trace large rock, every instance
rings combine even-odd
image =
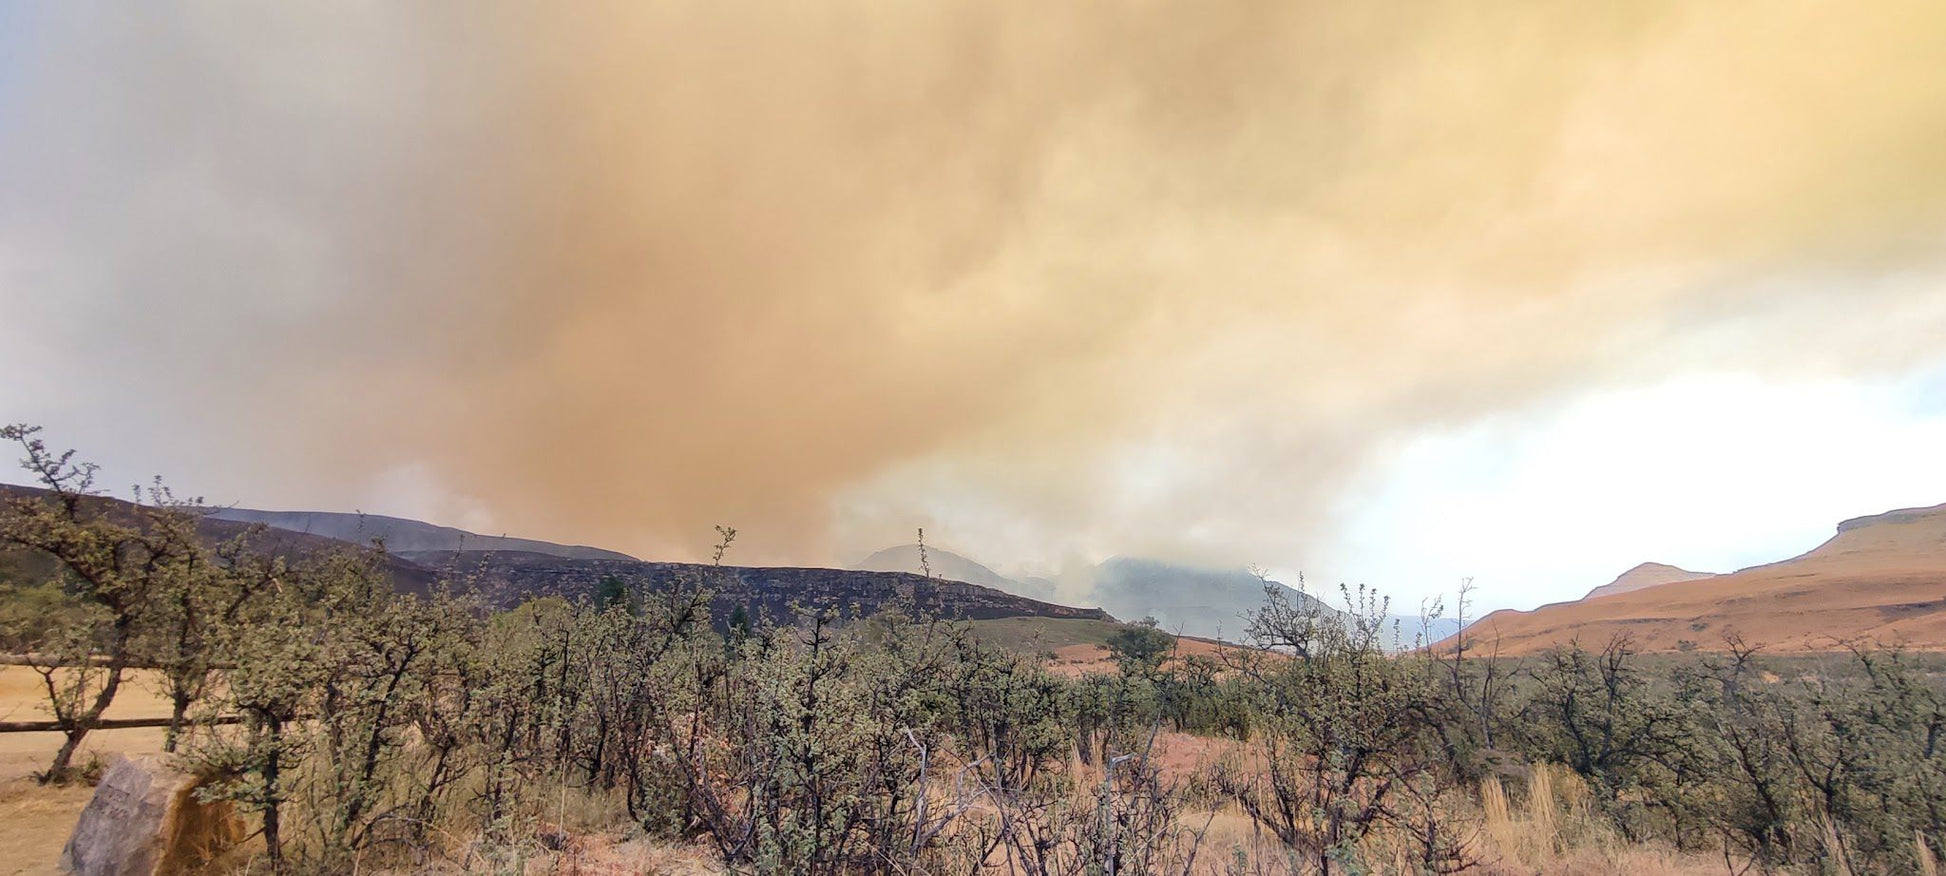
[[[185,872],[237,839],[240,831],[228,804],[205,804],[195,800],[196,777],[168,768],[159,757],[117,758],[108,770],[79,819],[60,860],[62,870],[82,876],[130,876]]]

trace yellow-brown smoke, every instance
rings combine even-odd
[[[1297,542],[1329,515],[1345,477],[1399,435],[1520,405],[1573,387],[1681,368],[1897,368],[1924,354],[1939,330],[1940,283],[1874,284],[1874,277],[1934,269],[1946,204],[1946,13],[1938,3],[981,3],[633,3],[360,15],[325,28],[293,11],[146,31],[122,45],[84,27],[62,37],[121,72],[47,88],[54,134],[18,136],[30,146],[85,141],[81,154],[149,190],[133,219],[76,169],[33,196],[82,198],[45,224],[9,204],[15,249],[70,253],[167,230],[182,241],[118,258],[71,308],[143,331],[185,327],[89,374],[142,406],[217,410],[223,425],[172,439],[211,454],[247,453],[277,486],[227,487],[251,504],[326,504],[386,465],[412,464],[492,513],[495,528],[672,557],[699,552],[717,521],[743,529],[746,561],[831,561],[903,538],[916,525],[959,527],[968,548],[1033,553],[1140,551],[1219,558],[1268,542]],[[175,355],[192,363],[164,380],[146,362]],[[108,120],[75,133],[60,126],[72,115]]]

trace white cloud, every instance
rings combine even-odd
[[[1692,374],[1637,388],[1588,393],[1549,408],[1518,412],[1413,440],[1351,490],[1343,527],[1326,560],[1410,603],[1429,593],[1451,590],[1462,576],[1476,577],[1482,607],[1522,607],[1575,598],[1639,562],[1660,561],[1704,571],[1726,571],[1792,556],[1822,543],[1843,517],[1946,502],[1946,417],[1939,390],[1946,366],[1896,379],[1777,382],[1737,373]]]

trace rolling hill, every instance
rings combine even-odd
[[[1595,588],[1582,598],[1586,600],[1626,593],[1661,585],[1717,577],[1715,573],[1694,572],[1665,564],[1650,562],[1637,565],[1608,584]]]
[[[403,557],[433,570],[439,577],[477,590],[491,603],[506,606],[536,597],[555,596],[574,600],[595,598],[605,577],[652,591],[701,584],[715,592],[713,609],[720,622],[739,606],[754,618],[788,619],[794,606],[831,610],[846,618],[864,617],[883,609],[899,607],[948,618],[974,620],[1020,617],[1113,621],[1102,609],[1064,606],[1017,596],[994,588],[908,573],[801,567],[743,567],[631,560],[578,559],[521,551],[404,552]]]
[[[1946,505],[1908,509],[1844,521],[1830,540],[1802,556],[1729,574],[1675,580],[1604,593],[1601,587],[1581,601],[1544,606],[1531,611],[1499,611],[1480,619],[1469,636],[1477,648],[1497,639],[1501,654],[1531,654],[1571,642],[1598,648],[1618,636],[1626,636],[1637,651],[1722,650],[1731,637],[1775,651],[1818,651],[1839,649],[1847,639],[1871,639],[1926,650],[1946,650]]]
[[[210,510],[209,519],[265,525],[279,530],[309,534],[362,545],[379,539],[390,552],[401,554],[431,551],[513,551],[537,553],[574,559],[609,560],[633,560],[637,558],[623,553],[579,545],[565,545],[530,539],[480,535],[452,527],[436,525],[415,520],[372,514],[310,511],[268,511],[227,507]]]
[[[324,535],[265,526],[251,534],[251,542],[256,551],[280,557],[295,559],[325,551],[349,548],[352,544]],[[0,580],[32,581],[55,574],[55,563],[43,555],[16,549],[0,549]],[[436,576],[433,571],[396,554],[389,554],[384,561],[385,570],[397,591],[424,594],[436,584]],[[211,544],[228,541],[253,530],[250,523],[205,514],[197,523],[199,537]],[[93,496],[90,501],[99,504],[105,513],[133,520],[130,503],[107,496]],[[47,494],[40,488],[0,483],[0,500],[31,499]]]
[[[754,618],[787,619],[795,606],[831,610],[845,618],[863,617],[887,608],[901,607],[941,617],[971,620],[1026,619],[1114,625],[1114,618],[1099,609],[1073,607],[1022,597],[992,587],[897,572],[777,567],[715,567],[695,564],[641,561],[619,552],[526,539],[488,536],[403,518],[329,512],[266,512],[222,507],[205,511],[198,524],[200,534],[213,544],[256,529],[252,540],[261,550],[292,558],[383,543],[387,573],[398,591],[423,594],[442,584],[476,592],[491,603],[505,608],[538,596],[592,601],[610,577],[639,590],[659,590],[701,583],[714,591],[715,616],[720,626],[739,606]],[[52,563],[26,551],[0,551],[0,581],[33,581],[56,573]],[[100,496],[91,498],[106,514],[132,516],[123,500]],[[0,498],[34,499],[42,490],[0,484]]]

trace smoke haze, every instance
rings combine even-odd
[[[529,5],[0,5],[0,415],[29,420],[137,475],[154,471],[225,502],[437,515],[444,522],[676,559],[706,552],[712,523],[735,523],[744,562],[846,562],[928,526],[976,558],[1057,568],[1121,553],[1302,568],[1322,551],[1364,477],[1413,436],[1533,409],[1578,393],[1723,370],[1780,379],[1881,378],[1935,363],[1945,334],[1946,6],[1872,3],[1142,3],[1071,7],[1023,2]]]

